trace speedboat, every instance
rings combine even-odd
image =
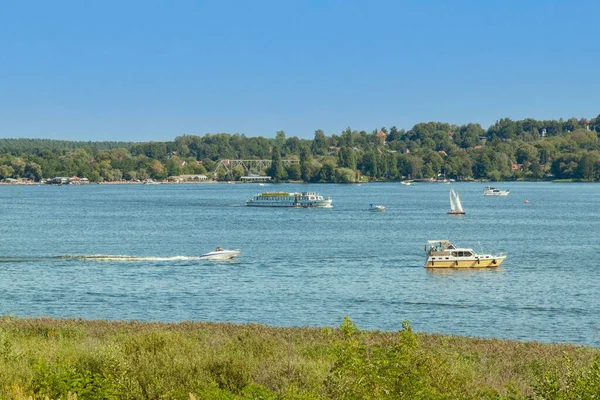
[[[376,212],[381,212],[385,211],[386,208],[382,205],[377,204],[375,203],[371,203],[369,209],[369,211]]]
[[[230,260],[238,256],[241,252],[241,250],[227,250],[218,248],[217,250],[201,255],[199,259],[208,260]]]
[[[485,187],[483,191],[483,195],[486,196],[505,196],[509,195],[510,191],[511,190],[503,190],[497,189],[493,187]]]
[[[499,267],[507,256],[507,253],[489,254],[477,254],[473,249],[467,248],[458,248],[448,240],[428,240],[429,249],[426,244],[425,249],[427,256],[425,267],[428,268],[492,268]]]

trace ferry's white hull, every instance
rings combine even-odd
[[[246,206],[261,207],[271,207],[304,208],[332,208],[332,200],[325,200],[303,201],[298,202],[290,201],[260,201],[250,200],[246,202]]]

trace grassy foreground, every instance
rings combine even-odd
[[[413,333],[407,321],[398,333],[361,331],[347,317],[339,328],[278,328],[252,324],[246,325],[183,322],[175,324],[39,318],[31,319],[4,317],[0,319],[0,398],[15,399],[382,399],[587,399],[600,397],[600,352],[594,348]]]

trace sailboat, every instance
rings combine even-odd
[[[451,189],[450,192],[450,212],[448,212],[448,214],[455,215],[464,215],[465,213],[462,206],[458,193]]]

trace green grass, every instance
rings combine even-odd
[[[413,333],[407,321],[399,332],[361,331],[347,318],[339,328],[279,328],[253,324],[239,325],[220,323],[153,323],[42,318],[26,319],[6,317],[0,319],[0,398],[5,399],[359,399],[584,399],[600,392],[600,366],[598,349],[587,347]]]

